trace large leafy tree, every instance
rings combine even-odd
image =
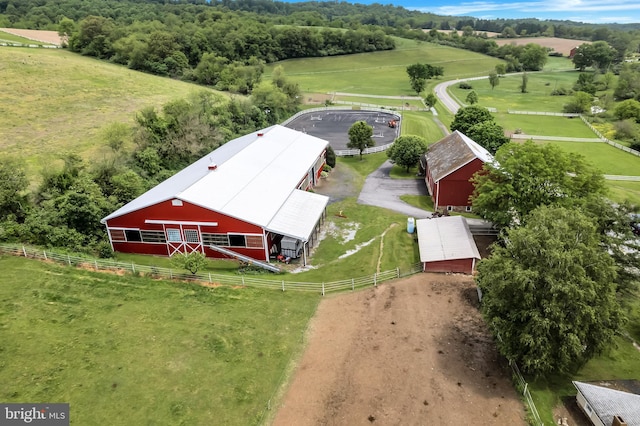
[[[581,200],[602,195],[605,190],[604,179],[601,173],[580,155],[566,152],[554,145],[537,145],[530,141],[523,143],[508,143],[499,148],[495,155],[496,163],[486,163],[482,171],[473,178],[475,188],[472,197],[473,208],[478,214],[502,228],[525,223],[528,214],[538,207],[544,205],[573,206]]]
[[[490,112],[486,108],[476,105],[472,105],[458,110],[450,127],[452,131],[458,130],[466,135],[471,127],[479,123],[487,121],[493,121],[494,119]]]
[[[24,171],[17,161],[12,159],[4,158],[0,163],[0,221],[9,220],[14,221],[23,219],[28,205],[26,193],[28,188],[28,181]]]
[[[504,129],[494,121],[486,121],[473,125],[468,131],[467,136],[493,154],[503,145],[509,142],[510,138],[504,135]]]
[[[387,156],[393,161],[401,167],[405,167],[407,172],[409,172],[410,168],[417,165],[418,162],[427,149],[427,143],[425,139],[419,136],[412,135],[400,136],[387,151]]]
[[[526,226],[512,229],[508,232],[506,246],[496,246],[491,257],[481,261],[478,267],[477,282],[483,293],[482,311],[493,332],[498,336],[497,343],[500,352],[509,359],[516,361],[525,372],[536,375],[573,372],[591,358],[610,346],[617,331],[625,321],[615,296],[615,264],[610,255],[602,248],[593,222],[579,212],[559,207],[543,207],[532,212]]]
[[[520,60],[525,70],[536,71],[542,70],[547,61],[548,57],[548,53],[547,48],[534,43],[529,43],[525,45],[520,56]]]
[[[375,145],[375,141],[372,138],[373,132],[373,128],[364,121],[358,121],[353,124],[348,131],[349,141],[347,144],[348,148],[359,149],[360,159],[362,159],[362,154],[364,150],[369,147],[373,147]]]

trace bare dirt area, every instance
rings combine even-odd
[[[357,292],[332,296],[323,299],[310,327],[307,347],[274,420],[273,425],[463,425],[525,425],[523,406],[512,385],[505,363],[498,357],[495,347],[477,308],[477,294],[471,277],[460,275],[418,274],[411,277]]]
[[[36,41],[53,44],[59,46],[63,43],[57,31],[37,30],[16,29],[12,28],[0,28],[0,31],[4,32]]]
[[[553,37],[527,37],[523,38],[496,38],[495,41],[500,46],[509,44],[518,45],[525,45],[529,43],[533,43],[545,47],[551,48],[556,52],[562,53],[565,56],[569,56],[571,49],[585,43],[589,43],[591,42],[580,40],[568,39]]]

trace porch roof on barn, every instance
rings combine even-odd
[[[285,205],[296,189],[300,181],[326,148],[329,142],[279,125],[275,125],[230,141],[213,151],[158,185],[104,218],[103,222],[152,205],[175,198],[266,228]],[[317,195],[324,198],[328,203],[328,197]]]
[[[461,216],[451,216],[449,217],[443,217],[427,219],[421,219],[416,221],[420,259],[421,262],[430,262],[472,258],[481,259],[475,242],[465,219]]]
[[[304,241],[308,241],[319,219],[323,213],[328,203],[329,198],[325,196],[309,192],[298,190],[294,190],[275,216],[266,227],[267,230],[279,234],[300,239]]]
[[[438,181],[462,167],[477,158],[484,163],[494,161],[493,157],[487,150],[459,131],[457,130],[429,147],[426,156],[426,160],[429,171],[434,181]]]
[[[600,419],[606,425],[611,425],[614,416],[620,416],[628,426],[640,426],[640,395],[634,394],[583,382],[573,381],[574,385],[577,389],[584,397]]]

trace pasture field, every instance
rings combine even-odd
[[[332,96],[334,101],[342,101],[357,104],[361,104],[364,106],[373,105],[386,108],[391,108],[397,111],[400,111],[404,109],[408,110],[425,109],[425,105],[420,100],[410,99],[392,99],[367,96],[346,96],[337,94]]]
[[[576,71],[566,71],[562,72],[528,72],[527,93],[521,93],[520,87],[522,80],[522,74],[508,74],[500,79],[498,85],[492,90],[488,78],[469,82],[478,95],[480,106],[495,108],[500,112],[505,112],[509,110],[557,112],[562,112],[563,105],[569,102],[571,96],[551,96],[551,92],[562,87],[570,90],[580,74]],[[449,87],[449,92],[464,103],[470,90],[459,88],[457,84]]]
[[[484,55],[444,46],[428,43],[403,40],[395,50],[331,57],[296,59],[277,62],[266,67],[265,74],[269,75],[275,66],[283,66],[286,75],[299,84],[302,91],[308,93],[342,92],[360,94],[416,96],[411,88],[406,71],[406,66],[419,62],[444,67],[444,78],[448,79],[477,76],[489,73],[501,60]],[[430,80],[429,85],[436,85],[439,80]]]
[[[441,139],[445,136],[442,129],[438,126],[434,120],[434,118],[430,112],[412,112],[406,111],[402,114],[401,131],[402,135],[416,135],[424,137],[428,143],[434,143]]]
[[[636,181],[614,181],[608,180],[606,184],[609,190],[609,197],[615,202],[622,203],[626,201],[637,206],[640,206],[640,182]]]
[[[612,175],[635,176],[640,176],[640,157],[630,154],[605,143],[556,142],[550,142],[555,144],[562,149],[569,152],[581,154],[589,161],[601,170],[603,174]]]
[[[133,71],[124,67],[85,57],[61,49],[1,48],[0,53],[0,69],[3,79],[3,101],[0,107],[0,155],[17,157],[25,163],[28,173],[32,176],[60,158],[64,152],[74,152],[90,160],[102,158],[109,150],[103,141],[102,133],[109,124],[118,122],[130,124],[134,122],[136,112],[147,106],[159,107],[171,100],[187,97],[191,93],[207,89],[200,86]]]
[[[1,257],[0,297],[3,302],[0,312],[0,382],[0,400],[5,402],[48,401],[70,402],[73,424],[131,425],[136,424],[213,424],[242,425],[259,424],[266,411],[268,403],[286,379],[293,359],[301,352],[307,323],[315,311],[320,296],[308,293],[268,291],[248,288],[236,289],[225,287],[211,288],[185,283],[167,282],[132,276],[121,276],[80,270],[11,256]]]
[[[523,134],[533,135],[569,137],[588,138],[597,138],[597,135],[579,118],[573,118],[557,116],[510,114],[504,112],[495,114],[496,122],[502,126],[506,132],[513,133],[519,128]]]

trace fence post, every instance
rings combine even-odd
[[[135,270],[135,265],[132,261],[131,267],[132,265],[132,273],[133,273],[137,272]]]
[[[285,289],[285,284],[283,279],[282,281],[282,290],[284,293]]]
[[[325,293],[325,286],[323,281],[322,283],[322,294],[324,297]]]
[[[71,256],[67,255],[68,264],[71,265],[71,262],[70,257]]]
[[[373,279],[374,281],[374,286],[377,286],[377,273],[374,273]]]
[[[26,250],[23,244],[22,248],[23,254],[25,258],[27,257]]]
[[[209,278],[209,282],[212,283],[212,279],[210,271],[208,274]]]
[[[44,258],[44,260],[47,260],[46,250],[43,250]]]
[[[528,384],[529,383],[525,382],[524,390],[523,391],[523,395],[526,395]]]
[[[244,276],[241,276],[243,288],[245,285],[245,281]]]
[[[172,271],[170,268],[169,271],[170,279],[173,279]]]
[[[397,272],[397,278],[400,278],[400,274],[399,267],[396,268]]]
[[[353,277],[351,281],[352,285],[352,290],[354,290],[354,279]]]
[[[97,260],[94,261],[95,267],[96,268],[94,269],[99,270]]]

